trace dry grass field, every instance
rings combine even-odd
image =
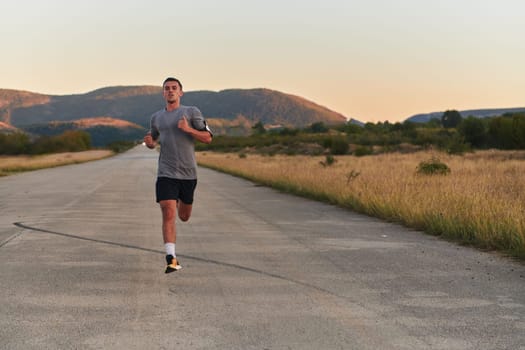
[[[363,213],[395,222],[436,235],[484,249],[498,250],[516,257],[525,258],[525,152],[505,151],[484,151],[458,156],[426,151],[409,154],[396,153],[362,157],[346,156],[337,156],[333,165],[321,165],[326,160],[324,156],[277,156],[245,155],[204,152],[198,153],[199,164],[230,173],[285,191],[325,201]],[[416,172],[418,164],[433,157],[438,158],[452,170],[448,175],[423,175]]]
[[[75,152],[71,152],[34,156],[0,156],[0,176],[5,176],[14,173],[58,166],[76,163],[80,163],[92,160],[108,157],[114,154],[112,151],[106,150],[89,150],[91,151]]]

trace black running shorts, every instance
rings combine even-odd
[[[157,203],[164,200],[180,200],[186,204],[193,204],[194,193],[197,183],[196,179],[191,180],[187,180],[175,179],[163,177],[158,177],[156,183],[156,199]]]

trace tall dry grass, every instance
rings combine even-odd
[[[44,155],[30,156],[0,156],[0,176],[5,176],[14,173],[34,170],[70,164],[86,162],[89,161],[108,157],[114,154],[114,152],[107,150],[89,150],[91,151],[75,152],[68,152]]]
[[[482,151],[462,156],[455,156],[430,152],[422,152],[410,154],[386,154],[366,157],[338,156],[332,166],[321,166],[326,157],[296,156],[273,156],[249,155],[242,158],[238,154],[198,153],[199,164],[234,174],[286,191],[326,201],[364,213],[465,243],[488,249],[496,249],[525,259],[525,152]],[[420,162],[428,160],[433,157],[437,157],[451,168],[450,175],[418,175],[416,170]]]

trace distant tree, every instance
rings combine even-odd
[[[424,127],[429,128],[436,128],[442,126],[441,120],[438,118],[432,118],[427,122],[423,124]]]
[[[397,122],[392,125],[391,124],[390,130],[393,131],[401,131],[403,128],[403,124],[399,122]]]
[[[368,131],[372,131],[376,130],[376,124],[375,124],[371,122],[366,122],[364,126],[364,128]]]
[[[316,123],[312,123],[307,129],[307,131],[314,133],[323,133],[328,131],[328,127],[322,122],[314,122]]]
[[[349,149],[349,144],[346,138],[342,137],[334,137],[330,148],[330,153],[334,155],[343,155],[348,153]]]
[[[445,111],[441,118],[441,122],[444,128],[453,128],[457,127],[462,120],[461,114],[456,110],[449,110]]]
[[[377,133],[379,133],[383,131],[383,123],[381,122],[374,123],[370,122],[366,122],[364,126],[364,129],[370,132]]]
[[[410,140],[416,139],[417,135],[417,127],[416,123],[408,121],[405,121],[401,126],[401,130],[403,137],[407,138]]]
[[[75,152],[89,150],[91,147],[91,138],[88,132],[77,130],[71,130],[65,132],[62,134],[54,136],[43,136],[36,140],[31,146],[30,153],[37,154],[65,152]]]
[[[277,131],[278,134],[282,136],[294,136],[298,134],[300,130],[286,127],[282,129]]]
[[[20,132],[14,132],[16,133],[6,134],[0,133],[0,154],[13,155],[28,153],[27,152],[30,146],[30,140],[27,134]]]
[[[507,149],[525,149],[525,113],[516,113],[514,114],[506,114],[500,117],[492,118],[489,123],[488,129],[491,145],[498,148]]]
[[[525,114],[522,113],[521,115],[515,114],[512,119],[513,127],[513,142],[516,149],[525,149]]]
[[[364,130],[365,129],[361,126],[356,124],[348,123],[344,126],[343,131],[346,132],[348,134],[359,134],[363,132]]]
[[[266,130],[263,123],[260,121],[253,126],[252,127],[252,134],[256,135],[260,135],[266,133]]]
[[[512,149],[513,147],[512,137],[513,131],[512,119],[507,117],[496,117],[490,119],[488,125],[488,134],[489,138],[490,146],[501,149]]]
[[[458,126],[458,130],[461,136],[463,136],[466,142],[467,142],[472,146],[478,148],[487,146],[488,136],[488,130],[485,121],[482,119],[470,116],[463,120]]]

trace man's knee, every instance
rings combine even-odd
[[[172,220],[175,218],[176,214],[176,206],[171,204],[165,203],[161,203],[161,207],[162,215],[164,220]]]
[[[189,220],[190,216],[191,215],[188,215],[180,214],[179,217],[181,221],[185,222]]]
[[[185,222],[189,220],[191,215],[192,206],[184,203],[180,202],[178,206],[178,215],[181,221]]]

